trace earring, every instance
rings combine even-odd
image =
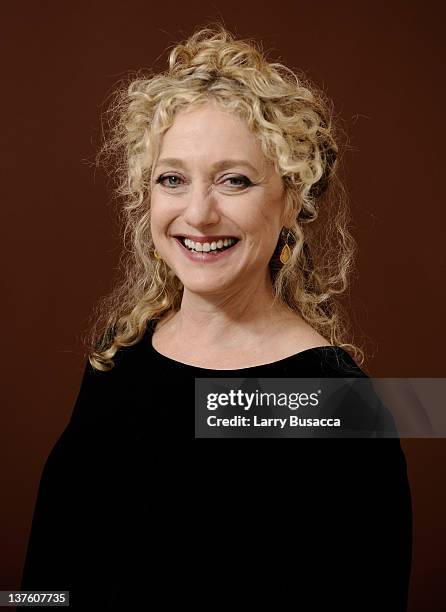
[[[157,260],[161,260],[161,256],[159,252],[155,249],[153,253],[154,253],[154,255]]]
[[[288,244],[288,238],[290,233],[288,230],[288,236],[287,234],[286,242],[281,251],[280,256],[280,260],[282,264],[286,264],[289,260],[291,256],[291,250]]]

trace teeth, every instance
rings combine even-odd
[[[215,251],[232,245],[237,241],[232,238],[227,238],[221,239],[216,242],[215,241],[210,243],[208,242],[202,243],[198,242],[194,242],[187,238],[183,238],[182,240],[185,245],[191,250],[199,252],[204,252]]]

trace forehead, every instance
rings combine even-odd
[[[247,156],[258,165],[266,163],[258,140],[248,127],[243,120],[219,108],[215,101],[207,101],[197,106],[192,106],[180,110],[175,117],[172,125],[165,133],[161,141],[160,157],[181,157],[185,155],[191,158],[202,158],[210,161],[224,157],[234,157]]]

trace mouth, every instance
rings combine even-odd
[[[202,237],[198,240],[194,240],[185,236],[177,235],[173,237],[186,249],[191,253],[213,255],[215,256],[234,247],[238,243],[240,239],[236,237],[226,236],[222,236]]]

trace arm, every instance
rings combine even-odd
[[[332,501],[339,500],[334,506],[333,518],[339,530],[335,538],[333,561],[334,573],[339,596],[332,599],[341,607],[348,604],[359,610],[391,610],[395,612],[406,612],[411,571],[412,553],[412,504],[405,457],[398,438],[382,439],[360,439],[342,442],[353,442],[349,459],[343,458],[341,465],[349,477],[334,489]],[[342,553],[343,559],[342,565],[336,565],[336,554]]]
[[[79,393],[69,423],[53,447],[44,466],[37,497],[22,577],[21,590],[70,590],[70,607],[75,606],[86,599],[92,603],[100,603],[105,596],[101,589],[109,588],[113,569],[107,565],[107,560],[112,558],[110,531],[113,512],[109,512],[113,496],[113,484],[111,480],[113,473],[113,450],[108,443],[112,436],[108,435],[113,417],[107,418],[106,411],[113,415],[113,372],[96,372],[87,361]]]

